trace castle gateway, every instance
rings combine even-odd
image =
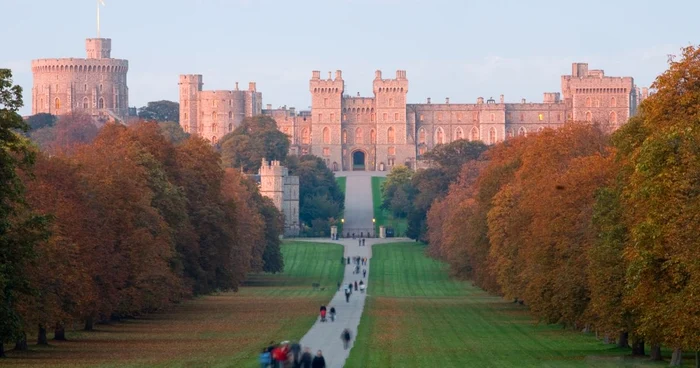
[[[341,70],[323,80],[319,71],[312,72],[309,88],[312,102],[311,111],[297,111],[293,108],[262,109],[262,94],[256,91],[255,84],[251,82],[248,91],[202,91],[202,75],[180,76],[180,121],[184,130],[192,134],[198,134],[213,141],[233,130],[245,116],[268,115],[275,119],[280,130],[291,137],[291,154],[313,154],[322,158],[333,171],[348,170],[385,171],[400,163],[415,169],[422,154],[436,146],[461,139],[479,140],[489,144],[559,126],[568,121],[600,122],[615,129],[635,114],[639,102],[647,96],[648,90],[636,88],[632,77],[605,77],[603,70],[589,70],[586,63],[573,63],[571,75],[561,76],[561,92],[545,92],[542,102],[534,103],[523,100],[518,103],[506,103],[502,94],[498,100],[477,98],[476,103],[451,103],[448,97],[442,103],[433,103],[429,98],[425,103],[409,104],[406,98],[409,88],[406,71],[396,70],[395,78],[384,79],[380,70],[375,73],[372,97],[350,96],[346,94]]]

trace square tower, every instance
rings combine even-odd
[[[203,84],[203,75],[195,74],[193,75],[180,75],[179,81],[180,97],[179,95],[180,109],[180,124],[183,130],[188,133],[194,133],[198,132],[199,121],[198,120],[199,94],[202,90]]]
[[[328,73],[328,79],[324,80],[320,78],[320,71],[313,71],[310,83],[310,90],[312,97],[312,114],[311,123],[310,142],[312,149],[312,154],[323,158],[329,168],[334,167],[342,166],[342,153],[341,140],[342,98],[344,91],[344,82],[342,78],[342,71],[336,70],[335,79],[331,79],[331,72]],[[304,133],[302,133],[302,139],[304,139]]]
[[[376,148],[376,162],[378,167],[373,169],[381,169],[382,164],[386,165],[388,170],[397,163],[402,163],[415,157],[415,132],[409,128],[406,106],[406,98],[408,91],[408,82],[405,70],[396,70],[396,79],[382,79],[382,72],[377,69],[373,83],[373,92],[375,96],[376,126],[377,135]]]

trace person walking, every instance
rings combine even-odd
[[[349,297],[350,299],[351,292],[349,288],[346,288],[345,291],[346,303],[350,302],[349,301]]]
[[[301,345],[297,342],[293,342],[290,347],[290,354],[292,358],[294,367],[299,367],[300,365],[301,354],[302,352]]]
[[[358,289],[358,284],[356,280],[354,283],[354,290],[357,291]]]
[[[341,334],[341,339],[343,342],[344,348],[346,351],[349,347],[349,346],[351,339],[351,335],[350,330],[346,328]]]
[[[311,368],[326,368],[326,363],[321,350],[318,350],[318,351],[312,362]]]
[[[362,239],[358,239],[358,246],[362,246]]]
[[[365,269],[363,269],[363,278],[367,278],[366,277],[367,270]]]
[[[312,364],[313,356],[312,356],[310,348],[306,347],[301,357],[300,362],[300,367],[303,368],[312,368]]]
[[[366,239],[363,239],[362,242],[362,246],[366,246],[366,242],[365,244]]]
[[[359,284],[360,289],[361,293],[364,293],[365,287],[365,285],[363,281],[361,280]]]
[[[336,311],[334,307],[331,307],[330,312],[330,318],[332,322],[334,322],[336,314]]]
[[[259,357],[259,361],[260,365],[261,368],[267,368],[271,365],[272,361],[270,350],[269,352],[267,348],[263,349]]]

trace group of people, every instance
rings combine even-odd
[[[310,348],[307,347],[302,350],[301,345],[295,342],[284,341],[279,344],[274,344],[274,342],[270,342],[269,346],[262,350],[259,357],[259,361],[261,368],[326,368],[326,363],[321,350],[318,350],[315,356],[312,355]]]
[[[325,305],[324,305],[320,307],[320,321],[322,322],[326,322],[327,320],[326,316],[327,314],[327,309]],[[332,322],[335,321],[336,313],[335,307],[331,307],[329,312],[330,318]]]
[[[365,246],[365,240],[367,239],[363,238],[359,238],[361,239],[358,239],[359,244],[357,245],[361,246]]]

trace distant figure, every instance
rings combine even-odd
[[[326,312],[327,310],[325,306],[321,306],[320,311],[320,317],[321,317],[320,321],[322,322],[326,322]]]
[[[357,291],[358,289],[358,283],[356,280],[354,283],[354,290]]]
[[[340,291],[341,283],[342,282],[338,282],[337,285],[337,291]]]
[[[300,367],[303,368],[311,368],[312,364],[313,356],[312,356],[310,348],[306,347],[301,357],[300,363]]]
[[[367,270],[365,269],[363,269],[363,278],[367,278],[366,277]]]
[[[355,239],[356,238],[355,233],[352,233],[352,238]]]
[[[298,366],[300,364],[301,354],[301,345],[297,342],[293,342],[290,347],[290,353],[292,357],[293,363],[294,361],[294,366]]]
[[[350,296],[351,294],[351,290],[348,288],[346,288],[345,291],[346,303],[350,302],[349,301]]]
[[[364,293],[365,289],[365,285],[362,280],[361,282],[360,280],[360,289],[361,293]]]
[[[335,321],[336,311],[334,307],[331,307],[330,312],[330,318],[333,323],[334,319]]]
[[[358,246],[362,246],[362,240],[360,239],[358,239]]]
[[[350,262],[350,258],[348,255],[347,259],[347,263],[349,266]]]
[[[366,244],[365,243],[366,239],[362,239],[362,245],[365,246]]]
[[[360,235],[361,238],[364,237],[364,232],[361,232]]]
[[[341,334],[341,339],[343,342],[344,348],[346,351],[349,347],[349,344],[351,340],[351,334],[349,329],[345,329]]]
[[[263,349],[259,357],[259,361],[261,368],[268,368],[272,363],[271,353],[269,352],[267,348]]]
[[[342,264],[344,265],[346,260],[347,259],[343,256],[342,258],[341,256],[341,264]]]
[[[325,368],[326,366],[325,360],[320,349],[317,353],[316,355],[313,359],[311,367],[314,368]]]

